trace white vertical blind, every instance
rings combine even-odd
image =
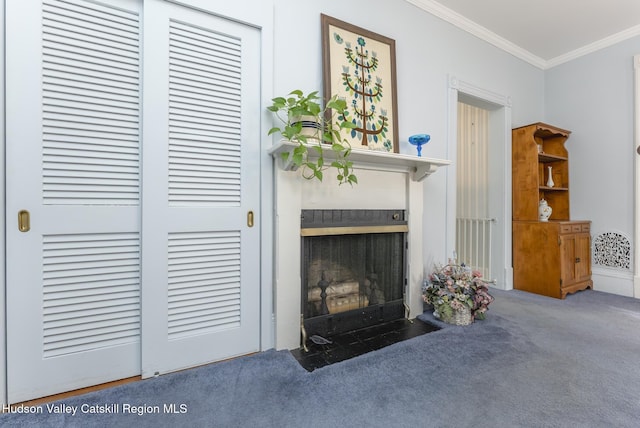
[[[489,111],[484,109],[459,102],[458,107],[457,177],[456,250],[458,254],[458,260],[482,272],[484,278],[491,279],[491,244],[493,219],[489,218],[488,192],[489,180],[489,157],[488,153],[489,139]]]

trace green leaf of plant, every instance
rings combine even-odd
[[[302,158],[307,154],[307,148],[306,146],[301,144],[301,145],[296,146],[293,150],[293,155]]]
[[[314,102],[310,102],[307,107],[307,109],[310,114],[314,116],[318,116],[320,114],[321,110],[321,109],[320,105]]]
[[[303,161],[303,156],[300,154],[293,153],[292,162],[295,164],[299,166],[302,165]]]
[[[290,92],[287,98],[281,97],[272,98],[272,105],[267,107],[278,119],[285,124],[284,128],[274,127],[268,131],[268,136],[279,132],[283,138],[300,143],[290,152],[282,153],[283,160],[289,160],[302,168],[302,176],[307,179],[323,179],[323,172],[326,168],[322,143],[315,145],[302,133],[302,123],[296,118],[302,115],[314,116],[322,126],[317,135],[323,142],[330,144],[336,158],[331,163],[331,167],[336,168],[338,172],[337,177],[340,184],[347,183],[352,184],[358,181],[352,173],[352,163],[347,159],[351,152],[351,147],[347,140],[342,138],[341,129],[353,129],[357,126],[349,121],[350,113],[346,108],[347,104],[346,100],[334,95],[326,102],[323,109],[318,91],[314,91],[305,96],[302,90],[297,89]],[[314,155],[317,154],[317,163],[308,159],[308,147],[313,147]]]

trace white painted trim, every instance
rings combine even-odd
[[[258,28],[270,28],[273,21],[273,0],[263,0],[258,4],[248,7],[242,2],[231,2],[224,0],[162,0],[164,1],[184,6],[233,21]]]
[[[504,275],[504,290],[513,290],[512,242],[512,146],[511,97],[506,97],[506,104],[503,104],[503,114],[504,152],[503,162],[504,166],[503,177],[504,204],[502,208],[504,225],[503,230],[503,243],[504,253],[503,257]]]
[[[261,184],[261,249],[261,314],[260,318],[261,332],[261,350],[264,351],[275,347],[275,342],[274,281],[274,241],[275,237],[274,194],[274,170],[273,159],[264,151],[261,160],[260,177],[262,177]],[[274,16],[272,0],[263,0],[262,4],[265,8],[262,12],[261,38],[262,36],[261,83],[262,114],[261,123],[261,147],[268,147],[271,143],[271,138],[267,138],[268,131],[271,127],[271,114],[266,107],[270,104],[273,97],[274,67]]]
[[[299,182],[302,178],[296,176],[299,180],[291,179],[291,173],[275,167],[274,171],[275,177],[275,218],[274,233],[275,237],[274,250],[274,273],[275,299],[274,303],[275,313],[275,339],[274,348],[279,349],[294,349],[300,347],[300,329],[291,326],[300,326],[301,276],[301,267],[300,245],[286,245],[286,243],[300,242],[300,236],[299,227],[292,227],[292,225],[299,225],[302,206],[301,187]]]
[[[497,47],[502,50],[539,68],[545,70],[623,41],[640,35],[640,25],[635,26],[554,58],[546,60],[515,44],[471,20],[433,0],[406,0],[406,1],[431,14]]]
[[[634,144],[632,149],[634,153],[635,165],[635,190],[634,237],[634,267],[633,296],[640,299],[640,205],[640,155],[637,151],[640,146],[640,53],[633,57],[634,71]]]
[[[548,69],[556,66],[560,64],[568,62],[599,50],[616,44],[626,40],[640,35],[640,25],[637,25],[628,29],[612,35],[559,56],[551,59],[547,61],[544,69]]]
[[[450,88],[456,89],[458,92],[478,98],[482,101],[501,106],[510,107],[512,103],[511,98],[477,86],[467,82],[459,80],[456,76],[449,76],[449,84]],[[510,128],[508,132],[512,132]]]
[[[432,0],[406,0],[406,1],[451,24],[523,60],[541,69],[545,69],[547,64],[545,60],[520,47],[506,39],[450,9]]]
[[[592,275],[597,275],[609,277],[631,281],[635,277],[632,271],[607,267],[601,266],[596,266],[592,268]]]
[[[634,295],[634,277],[633,272],[599,267],[594,267],[592,270],[592,278],[594,285],[594,290],[614,294],[630,297],[638,297]]]
[[[423,240],[423,222],[424,196],[423,184],[412,179],[410,174],[406,174],[405,180],[406,192],[406,208],[408,215],[408,225],[410,232],[408,235],[407,262],[407,283],[405,287],[405,302],[409,308],[409,318],[413,319],[423,312],[422,285],[424,278],[424,261],[422,244]]]
[[[397,153],[389,153],[385,152],[354,148],[350,154],[349,159],[359,166],[357,168],[370,169],[378,171],[401,172],[409,172],[412,180],[420,182],[425,179],[440,167],[449,165],[452,161]],[[298,143],[294,143],[285,139],[281,139],[266,151],[278,161],[279,167],[285,171],[297,169],[296,165],[289,161],[284,163],[281,155],[292,150],[298,146]],[[326,144],[321,147],[326,163],[335,158],[331,145]],[[310,152],[309,157],[315,159],[317,154]]]
[[[0,313],[3,313],[0,317],[0,405],[7,404],[7,371],[6,348],[6,303],[5,299],[6,291],[6,274],[5,270],[6,256],[5,252],[6,242],[5,229],[6,225],[5,212],[6,208],[5,203],[5,185],[6,187],[5,172],[5,99],[5,1],[3,0],[0,7],[0,104],[0,139],[1,143],[0,154],[0,218],[5,227],[0,228]]]
[[[502,245],[504,250],[501,269],[504,273],[503,283],[498,287],[508,290],[513,289],[512,246],[511,210],[512,206],[511,155],[512,150],[511,143],[511,98],[461,80],[449,74],[448,119],[448,133],[447,158],[453,162],[447,169],[446,196],[446,218],[445,251],[443,261],[452,255],[455,248],[456,232],[456,201],[457,197],[456,184],[457,134],[458,110],[457,105],[461,95],[469,96],[479,100],[481,104],[486,104],[489,110],[501,110],[500,124],[503,143],[504,147],[502,151],[504,168],[503,180],[504,186],[503,190],[504,196],[502,211],[503,222],[502,237]],[[497,123],[490,126],[499,126]]]
[[[448,109],[447,120],[448,126],[447,133],[448,137],[447,152],[446,157],[454,162],[446,170],[447,175],[446,182],[445,226],[445,253],[440,256],[440,260],[447,260],[453,256],[453,253],[456,248],[456,224],[457,202],[457,191],[456,187],[457,179],[457,139],[458,117],[458,98],[459,94],[458,83],[458,79],[449,75],[448,104]]]

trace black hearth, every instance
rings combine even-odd
[[[303,337],[321,336],[329,339],[335,335],[405,318],[406,248],[407,223],[404,210],[303,210],[301,222],[302,250],[302,293]]]

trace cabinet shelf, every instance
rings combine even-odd
[[[567,157],[555,155],[544,153],[539,153],[538,156],[539,162],[546,163],[559,162],[563,161],[567,161],[568,159]]]
[[[570,190],[566,187],[556,187],[540,186],[539,189],[540,191],[551,192],[556,192],[566,191]]]

